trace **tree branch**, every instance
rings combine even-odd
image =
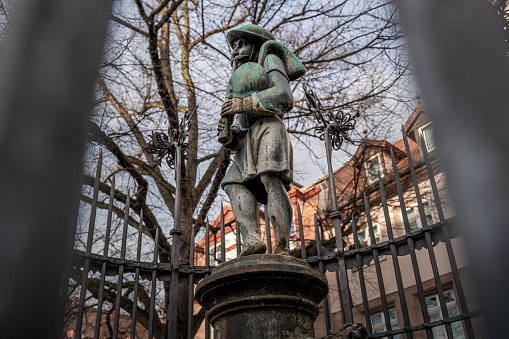
[[[146,36],[144,37],[149,37],[149,34],[146,32],[119,18],[111,14],[110,16],[111,20],[120,24],[140,34]]]

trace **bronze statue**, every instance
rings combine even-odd
[[[291,142],[283,122],[284,114],[293,108],[293,98],[290,83],[304,74],[305,68],[297,57],[285,46],[276,40],[269,31],[259,25],[249,24],[228,32],[227,39],[233,50],[231,60],[233,69],[227,88],[227,93],[218,127],[218,140],[228,148],[237,152],[233,163],[227,172],[221,186],[229,196],[237,227],[243,238],[243,246],[242,256],[265,253],[266,247],[258,232],[258,203],[265,203],[276,238],[275,254],[288,254],[287,243],[292,220],[292,208],[287,192],[293,179],[293,152]],[[236,119],[232,125],[234,115]]]

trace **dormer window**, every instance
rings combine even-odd
[[[429,123],[419,129],[419,132],[422,138],[424,139],[427,151],[431,152],[436,149],[434,139],[433,128],[432,123]]]
[[[380,158],[379,154],[376,154],[368,159],[364,164],[366,172],[366,177],[367,183],[368,185],[378,180],[379,172],[383,178],[383,174],[381,170],[381,165]]]

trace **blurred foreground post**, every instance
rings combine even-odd
[[[509,164],[509,71],[503,43],[502,32],[498,29],[489,12],[490,6],[486,0],[406,0],[399,3],[418,77],[430,115],[435,123],[437,150],[448,175],[448,184],[458,215],[458,224],[465,236],[485,312],[491,338],[507,338],[506,320],[509,314],[507,303],[509,299],[507,260],[509,256],[507,210],[509,203],[509,181],[505,178]]]
[[[19,0],[16,5],[9,33],[2,46],[0,58],[0,204],[0,260],[3,274],[0,283],[0,328],[3,336],[22,338],[48,338],[57,336],[57,329],[60,325],[59,304],[62,280],[70,255],[66,253],[66,247],[74,231],[79,198],[86,125],[93,101],[94,84],[104,41],[109,9],[109,1],[91,0],[84,1],[58,0]]]

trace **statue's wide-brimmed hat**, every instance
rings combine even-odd
[[[227,39],[231,47],[235,39],[241,38],[245,38],[250,39],[254,38],[260,40],[262,43],[271,40],[275,40],[274,35],[266,29],[258,25],[252,24],[247,24],[232,30],[227,33]]]

